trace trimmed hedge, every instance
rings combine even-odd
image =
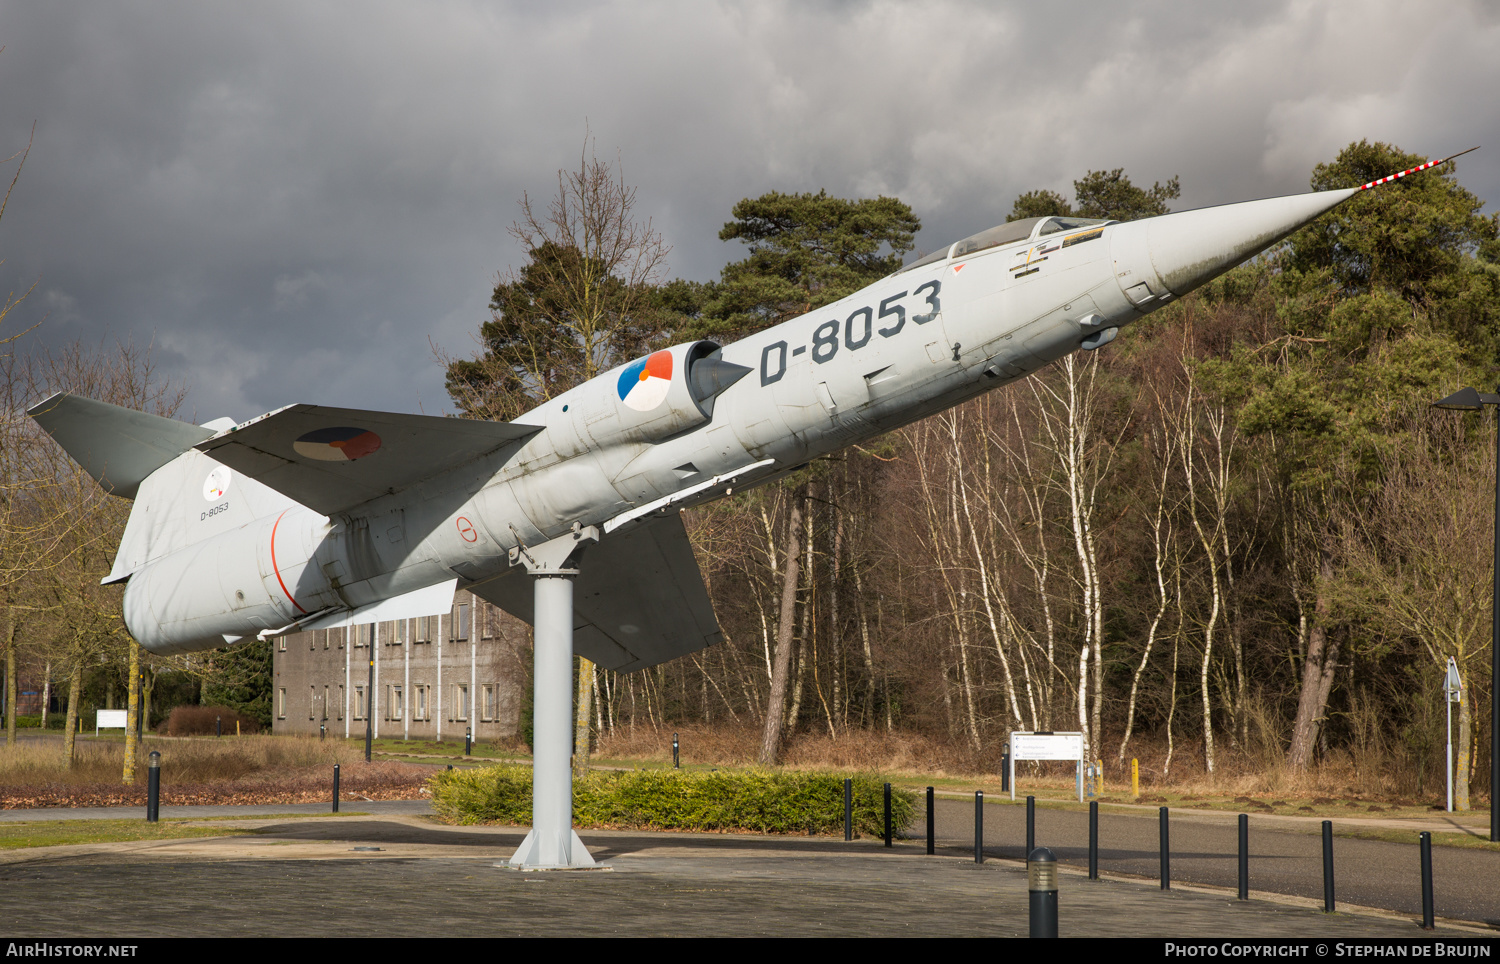
[[[710,772],[669,770],[644,770],[625,772],[596,771],[574,782],[574,822],[576,826],[798,834],[833,834],[843,832],[843,774],[755,770]],[[428,782],[435,811],[446,820],[460,824],[498,823],[524,826],[531,823],[532,769],[515,763],[441,772]],[[852,775],[855,830],[874,836],[883,833],[883,777],[869,773]],[[916,794],[892,787],[892,819],[898,831],[909,823],[916,810]]]

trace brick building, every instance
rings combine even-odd
[[[371,698],[375,736],[394,739],[461,740],[469,726],[476,741],[511,741],[519,735],[522,712],[530,679],[530,627],[466,591],[459,591],[447,615],[292,634],[276,639],[274,650],[273,732],[279,734],[317,734],[323,724],[331,735],[363,736]],[[373,639],[375,667],[374,693],[368,692],[370,647]]]

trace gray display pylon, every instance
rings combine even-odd
[[[535,547],[521,547],[511,552],[512,564],[524,564],[534,581],[533,817],[530,832],[510,860],[509,867],[527,870],[595,867],[595,862],[572,827],[573,657],[573,585],[581,552],[600,538],[597,527],[576,527],[571,533]]]

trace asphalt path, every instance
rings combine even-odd
[[[1334,821],[1335,900],[1421,916],[1420,855],[1415,828],[1408,844],[1337,836],[1340,821]],[[1251,890],[1323,900],[1321,821],[1315,818],[1268,818],[1251,815],[1249,826],[1249,881]],[[1235,889],[1238,885],[1238,834],[1235,814],[1176,811],[1169,813],[1170,874],[1172,882],[1206,884]],[[1500,851],[1433,846],[1434,904],[1438,915],[1500,926]],[[1102,809],[1099,820],[1099,872],[1160,880],[1159,814],[1152,809],[1138,815]],[[1035,845],[1050,848],[1062,863],[1086,868],[1088,857],[1088,813],[1037,805]],[[986,856],[1024,860],[1027,809],[1019,799],[1016,804],[990,798],[984,807],[984,852]],[[935,804],[936,844],[946,853],[974,853],[974,807],[972,799],[939,798]],[[925,835],[925,804],[919,802],[919,813],[907,836]]]

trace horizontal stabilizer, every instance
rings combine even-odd
[[[452,609],[457,580],[451,579],[442,583],[387,599],[352,610],[345,610],[319,616],[297,625],[296,631],[301,632],[446,614]]]
[[[583,553],[574,589],[575,625],[574,652],[610,670],[625,671],[645,668],[702,649],[723,639],[680,515],[675,513],[641,522],[632,528],[607,535]],[[497,579],[469,587],[473,593],[531,624],[534,620],[532,578],[519,566]]]
[[[212,431],[200,426],[66,393],[58,393],[29,409],[28,414],[61,445],[63,449],[109,493],[124,498],[134,498],[141,482],[156,470],[213,435]]]
[[[199,443],[196,447],[218,461],[325,515],[332,515],[412,485],[535,435],[541,426],[419,415],[397,414],[298,404],[264,415]]]

